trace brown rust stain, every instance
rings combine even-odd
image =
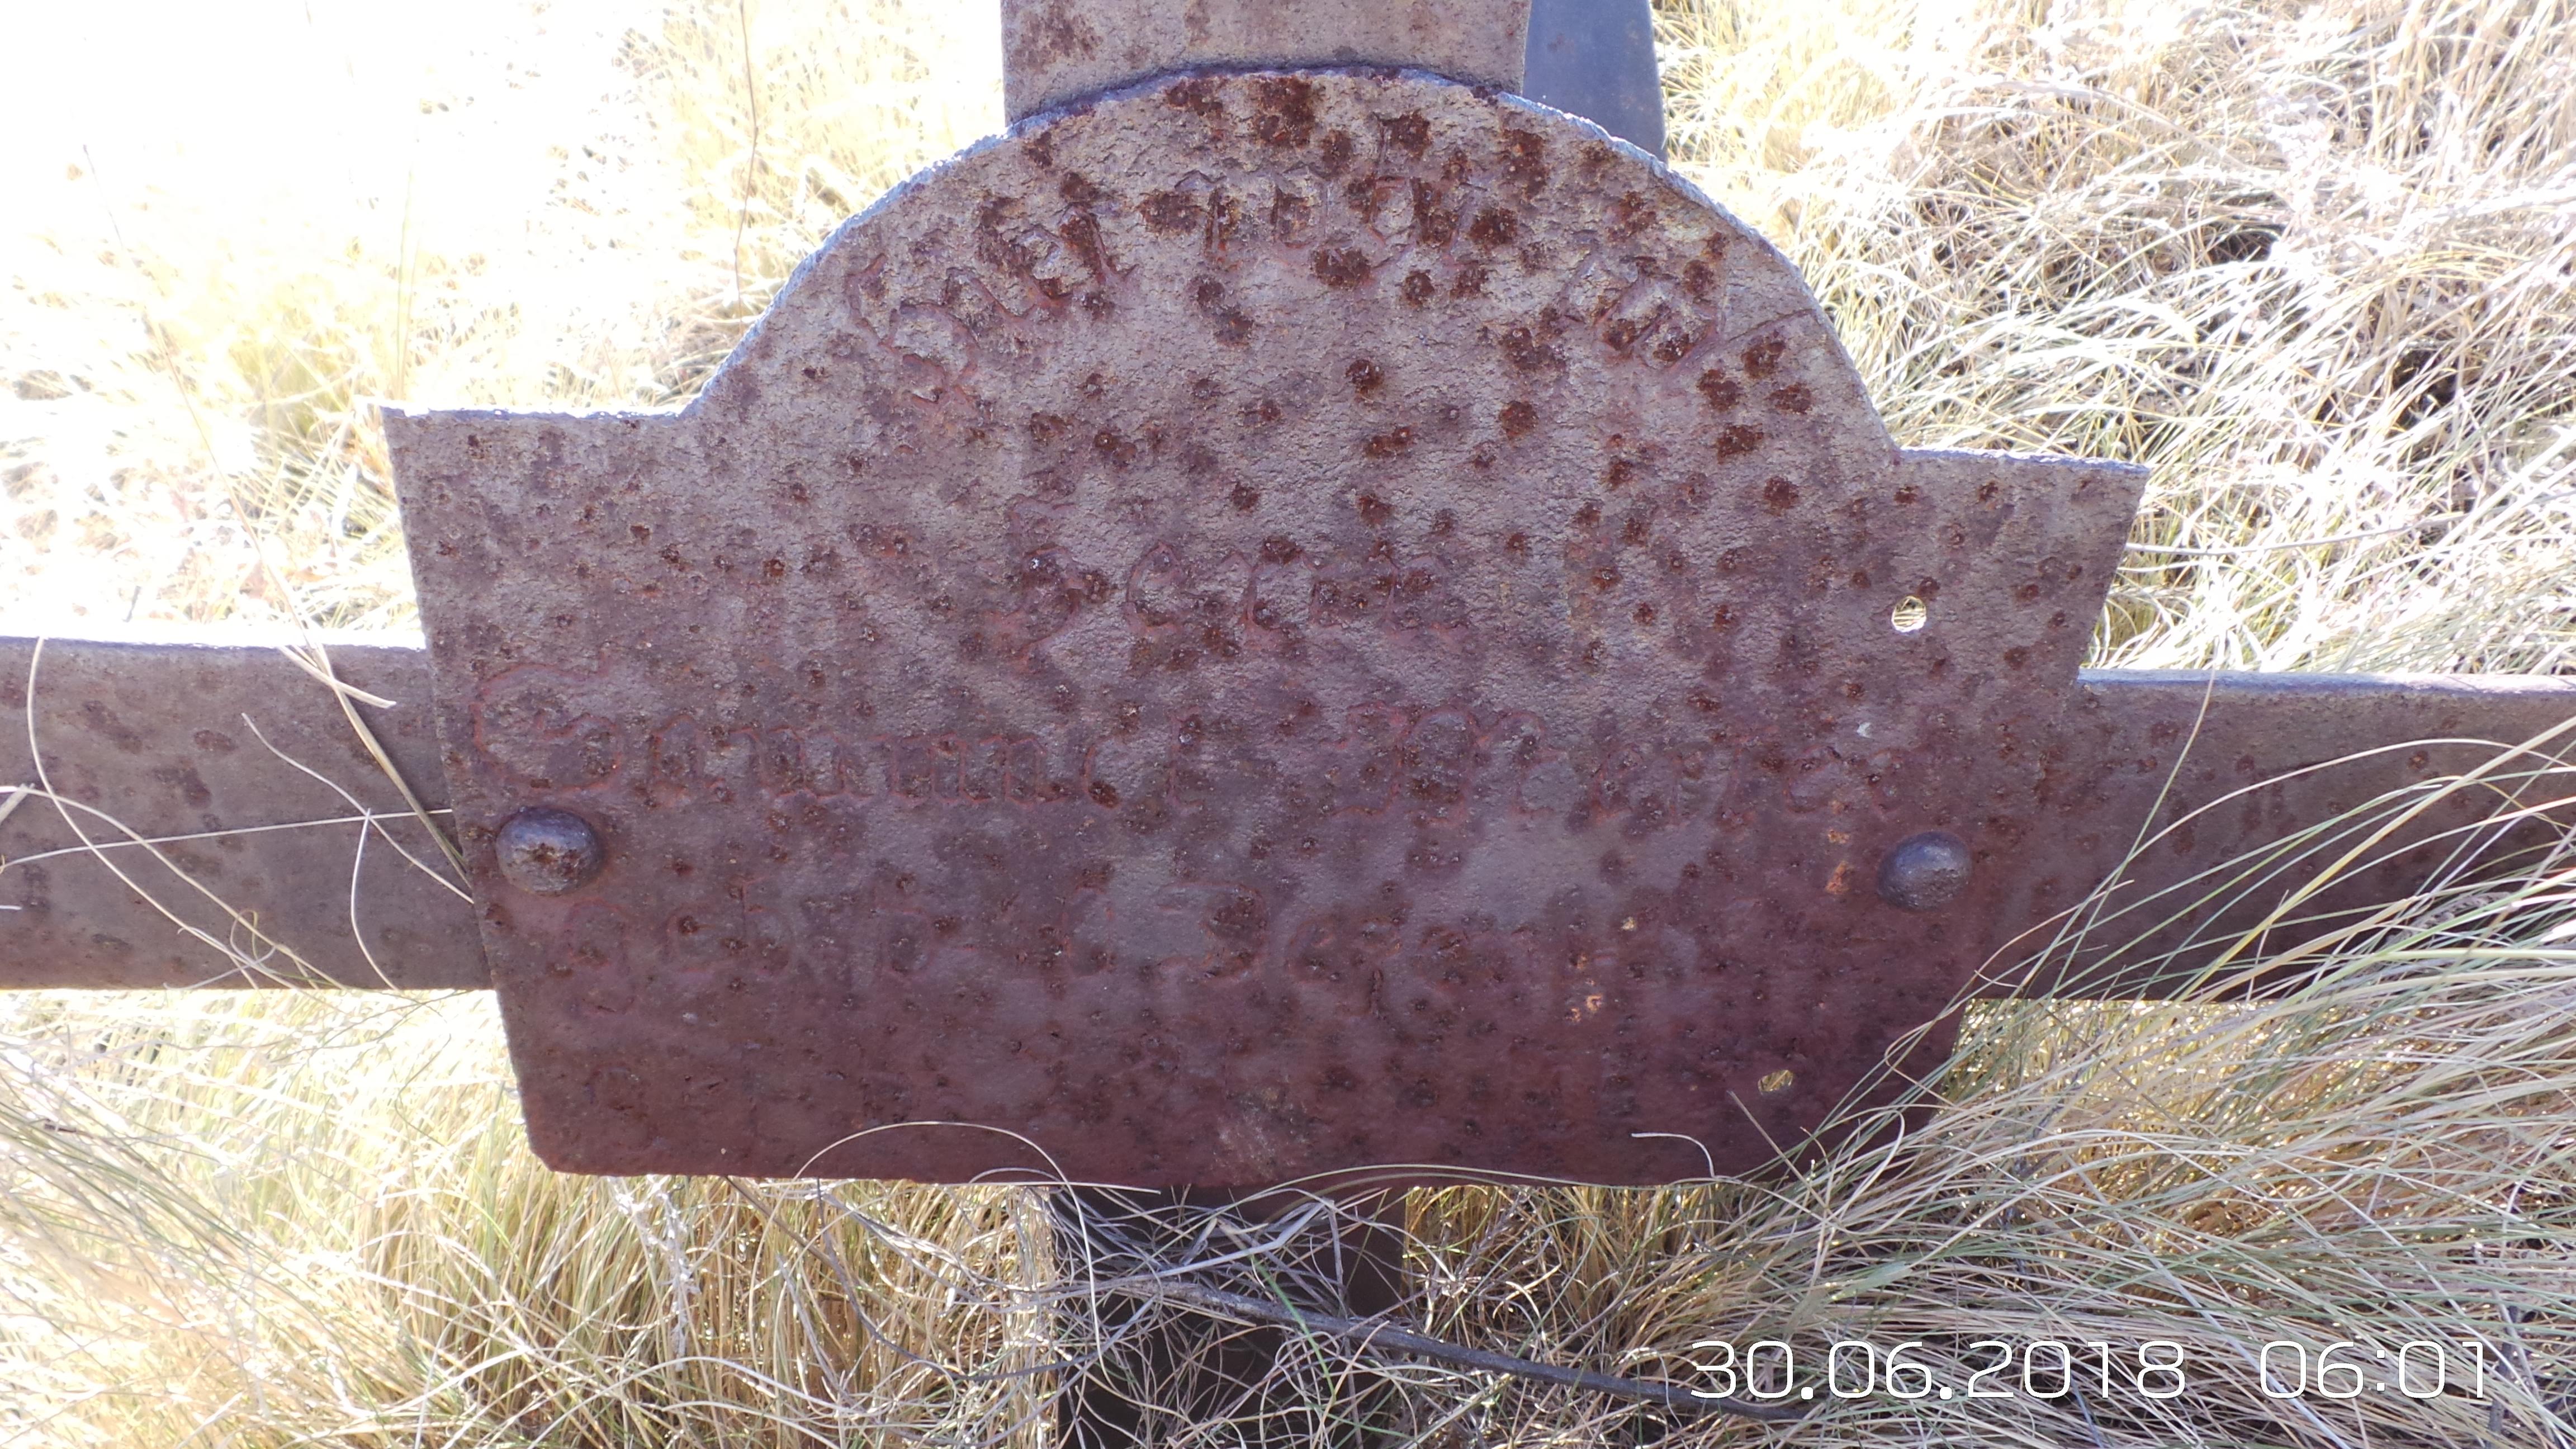
[[[1893,919],[1867,888],[1828,892],[1837,859],[1870,880],[1878,848],[1931,828],[2005,849],[1981,820],[2042,809],[2042,749],[1964,764],[1947,739],[2042,738],[2073,687],[2085,616],[2109,577],[2136,480],[2111,469],[1898,453],[1794,273],[1665,175],[1522,103],[1414,75],[1196,75],[1063,114],[954,161],[834,238],[690,411],[677,417],[525,420],[392,421],[409,526],[455,547],[423,567],[423,610],[453,697],[460,818],[484,829],[529,803],[579,811],[608,845],[600,879],[557,900],[507,898],[478,864],[535,1143],[573,1168],[960,1177],[1020,1162],[988,1133],[867,1128],[928,1118],[1003,1126],[1037,1139],[1074,1175],[1143,1184],[1239,1184],[1390,1159],[1638,1182],[1701,1170],[1700,1154],[1639,1133],[1686,1132],[1737,1171],[1805,1133],[1954,991],[2031,898],[2000,868],[1942,916]],[[1894,630],[1895,579],[1943,584],[1927,629]],[[2007,591],[2053,558],[2051,610],[2019,611]],[[1844,506],[1912,490],[1902,529]],[[1762,383],[1761,427],[1740,421],[1737,375]],[[523,506],[530,477],[573,507],[540,518]],[[1976,481],[2011,476],[2013,508],[1980,506]]]

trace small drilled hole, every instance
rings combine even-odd
[[[1921,597],[1910,595],[1897,602],[1890,614],[1891,627],[1897,632],[1910,634],[1919,631],[1928,623],[1929,611],[1927,603]]]
[[[1769,1074],[1761,1078],[1758,1083],[1758,1090],[1765,1095],[1775,1094],[1789,1088],[1794,1083],[1794,1075],[1790,1070],[1784,1069]]]

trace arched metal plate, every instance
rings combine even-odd
[[[560,1168],[964,1178],[1023,1169],[1141,1185],[1242,1185],[1390,1161],[1632,1183],[1750,1167],[1800,1140],[2048,902],[2028,826],[2059,790],[2063,717],[2140,482],[2137,470],[2059,460],[1896,450],[1814,301],[1779,254],[1647,157],[1549,111],[1411,72],[1298,72],[1170,79],[1036,120],[909,183],[828,241],[691,409],[669,416],[388,415],[459,811],[536,1147]],[[561,895],[512,890],[495,871],[493,832],[526,807],[573,811],[598,832],[605,868]],[[1958,836],[1977,863],[1955,899],[1915,911],[1880,898],[1885,852],[1931,830]]]

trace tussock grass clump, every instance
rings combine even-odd
[[[2152,667],[2555,670],[2576,640],[2576,94],[2565,85],[2576,13],[2555,0],[2359,0],[2185,7],[2126,0],[2048,5],[1858,0],[1825,9],[1677,0],[1663,11],[1676,164],[1787,249],[1827,305],[1899,438],[1918,444],[2064,451],[2150,463],[2156,471],[2096,662]]]
[[[0,1059],[0,1432],[48,1444],[360,1444],[581,1445],[862,1442],[871,1435],[998,1437],[1034,1421],[1046,1320],[1042,1312],[958,1313],[957,1293],[980,1277],[1034,1278],[1024,1253],[1044,1239],[1039,1205],[1029,1193],[873,1184],[750,1184],[721,1179],[583,1179],[550,1174],[529,1153],[488,995],[420,999],[299,992],[13,996]]]
[[[1676,161],[1799,261],[1906,442],[2079,451],[2157,468],[2096,662],[2282,668],[2563,669],[2576,613],[2576,19],[2559,0],[2325,0],[2180,8],[2131,0],[1841,0],[1810,8],[1673,0],[1661,10]],[[2576,928],[2564,848],[2479,884],[2450,881],[2358,933],[2269,935],[2247,969],[2297,950],[2317,979],[2276,1001],[1978,1006],[1922,1117],[1780,1177],[1627,1194],[1541,1186],[1418,1191],[1404,1205],[1414,1325],[1488,1350],[1715,1385],[1711,1340],[1897,1346],[1956,1385],[2004,1344],[2179,1344],[2185,1392],[1830,1402],[1809,1443],[2564,1445],[2574,1439]],[[208,73],[294,104],[197,107],[194,152],[156,150],[13,113],[12,228],[0,236],[0,623],[13,630],[126,618],[265,617],[402,628],[411,606],[370,398],[575,407],[685,399],[809,246],[891,181],[999,124],[990,13],[867,0],[537,8],[494,0],[448,32],[389,41],[325,4]],[[1039,1443],[1050,1393],[1174,1309],[1073,1299],[1034,1191],[553,1177],[528,1156],[488,1002],[278,994],[0,998],[0,1430],[32,1444],[463,1445]],[[1427,1444],[1585,1444],[1660,1433],[1656,1411],[1312,1342],[1293,1342],[1276,1371],[1326,1411],[1391,1415]],[[2264,1342],[2435,1342],[2484,1364],[2486,1395],[2269,1398],[2254,1369]],[[1781,1431],[1695,1419],[1672,1442],[1749,1443]],[[1284,1270],[1255,1251],[1229,1268],[1237,1288]],[[216,167],[211,156],[289,154],[311,164]]]

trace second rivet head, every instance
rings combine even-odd
[[[1927,911],[1948,904],[1965,890],[1974,861],[1966,843],[1947,831],[1920,832],[1901,841],[1885,855],[1878,874],[1878,892],[1886,903],[1910,911]]]

